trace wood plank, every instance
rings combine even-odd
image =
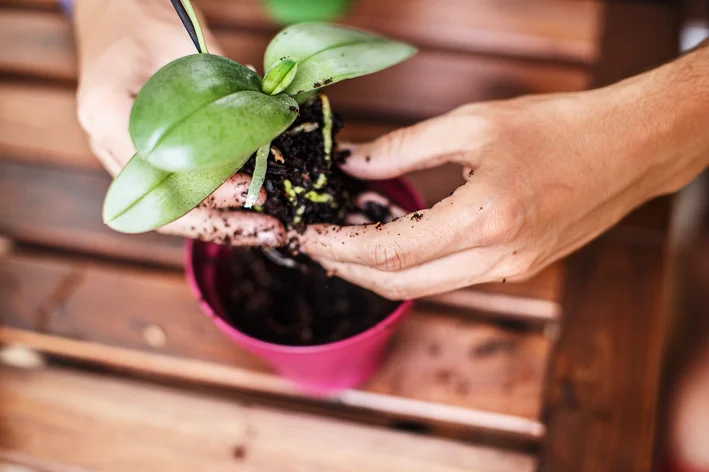
[[[551,432],[543,451],[543,470],[608,471],[650,471],[652,467],[658,389],[662,360],[663,339],[667,331],[662,279],[664,260],[663,252],[653,247],[632,246],[600,240],[569,259],[569,277],[565,304],[568,318],[563,325],[560,338],[553,358],[545,403],[545,418]]]
[[[550,433],[543,449],[541,471],[579,471],[636,472],[653,470],[653,462],[656,455],[656,426],[664,344],[667,333],[666,264],[667,237],[654,244],[626,244],[605,240],[597,241],[568,258],[561,335],[551,364],[545,415]],[[605,4],[602,60],[598,65],[594,81],[596,85],[605,85],[652,68],[673,58],[678,52],[679,19],[677,2],[609,2]],[[655,221],[667,228],[668,206],[660,199],[658,212],[651,212]]]
[[[358,0],[344,18],[337,20],[343,24],[376,31],[433,48],[523,56],[559,61],[590,63],[598,56],[597,41],[602,9],[601,3],[596,1],[538,0],[531,2],[520,0],[493,2],[482,0],[408,0],[402,1]],[[205,14],[210,24],[236,28],[257,29],[273,32],[278,28],[269,18],[260,0],[200,0],[196,2]],[[55,0],[0,0],[0,5],[11,5],[32,8],[57,9]]]
[[[536,460],[528,455],[379,429],[295,412],[265,408],[206,395],[197,395],[175,389],[55,368],[33,372],[2,368],[0,372],[1,417],[4,433],[0,438],[0,449],[20,462],[24,454],[36,461],[109,471],[130,470],[245,470],[279,471],[316,470],[341,471],[367,470],[376,471],[532,471]]]
[[[328,90],[336,107],[350,114],[377,116],[409,121],[437,115],[467,102],[505,98],[524,94],[580,90],[587,87],[589,76],[583,68],[511,60],[489,57],[472,57],[468,55],[423,49],[413,59],[380,73],[335,85]],[[76,58],[71,42],[68,20],[55,13],[12,11],[0,11],[0,52],[0,66],[1,70],[56,79],[72,80],[76,78]],[[261,65],[264,50],[271,37],[269,33],[241,32],[217,29],[215,33],[227,56],[245,64]]]
[[[599,2],[585,1],[550,0],[493,2],[481,0],[399,0],[395,1],[357,0],[341,22],[348,25],[375,31],[432,48],[534,57],[552,60],[591,63],[597,54],[596,45],[601,9]],[[260,27],[272,31],[276,29],[258,0],[225,2],[221,0],[202,0],[197,2],[211,23],[242,28]]]
[[[32,350],[58,358],[141,378],[174,384],[232,392],[240,397],[258,399],[259,403],[278,405],[288,404],[317,413],[369,424],[388,426],[399,429],[413,428],[456,439],[484,439],[487,444],[494,443],[527,450],[535,445],[544,434],[544,426],[538,421],[520,417],[368,392],[367,390],[350,390],[342,393],[336,398],[315,400],[300,396],[292,386],[280,377],[208,362],[174,357],[115,347],[0,326],[0,342]]]
[[[181,274],[161,271],[133,270],[92,262],[34,256],[11,255],[4,257],[0,273],[1,284],[0,320],[5,327],[28,329],[103,346],[110,346],[227,366],[260,378],[271,372],[263,363],[228,340],[199,309]],[[535,420],[539,415],[542,380],[545,374],[549,343],[541,333],[511,330],[493,323],[458,317],[448,317],[439,309],[419,307],[401,325],[392,351],[383,369],[363,390],[369,393],[465,409],[496,413]],[[153,343],[148,335],[149,330],[159,330],[163,335],[161,343]],[[243,388],[254,388],[252,382]],[[262,387],[270,391],[274,386]]]
[[[114,232],[102,223],[101,216],[102,201],[109,183],[109,175],[101,173],[70,173],[55,169],[0,163],[0,201],[14,203],[10,205],[0,205],[0,232],[15,239],[69,250],[165,265],[181,265],[184,244],[182,239],[151,233],[132,235]]]

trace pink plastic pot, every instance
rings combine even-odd
[[[224,311],[216,288],[220,285],[216,282],[218,261],[227,255],[229,249],[223,246],[196,241],[187,241],[186,271],[189,283],[197,297],[204,312],[213,319],[217,326],[242,347],[266,360],[280,375],[293,381],[302,390],[313,395],[326,395],[362,384],[377,371],[382,362],[386,348],[396,326],[410,310],[414,304],[411,300],[401,303],[396,310],[379,323],[366,331],[347,339],[328,344],[304,347],[278,345],[256,339],[241,332],[224,321]],[[423,198],[407,182],[401,179],[377,182],[374,189],[387,196],[407,210],[412,211],[423,208]]]

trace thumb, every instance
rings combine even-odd
[[[356,177],[366,179],[386,179],[396,177],[411,171],[439,166],[446,162],[464,162],[469,165],[475,165],[466,151],[474,151],[485,140],[483,135],[485,127],[481,119],[467,115],[448,114],[431,119],[406,128],[402,128],[383,136],[372,142],[350,147],[351,155],[342,166],[345,171]]]

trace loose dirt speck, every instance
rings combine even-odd
[[[245,459],[247,454],[247,450],[245,446],[241,445],[236,445],[238,446],[235,446],[232,452],[234,459],[239,460],[243,460]]]

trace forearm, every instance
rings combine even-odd
[[[597,96],[611,104],[610,111],[617,115],[607,117],[608,133],[612,133],[616,145],[620,145],[631,164],[645,169],[649,198],[678,191],[709,166],[709,83],[709,44],[706,43],[683,56],[654,70],[603,89],[591,92],[592,96]]]

